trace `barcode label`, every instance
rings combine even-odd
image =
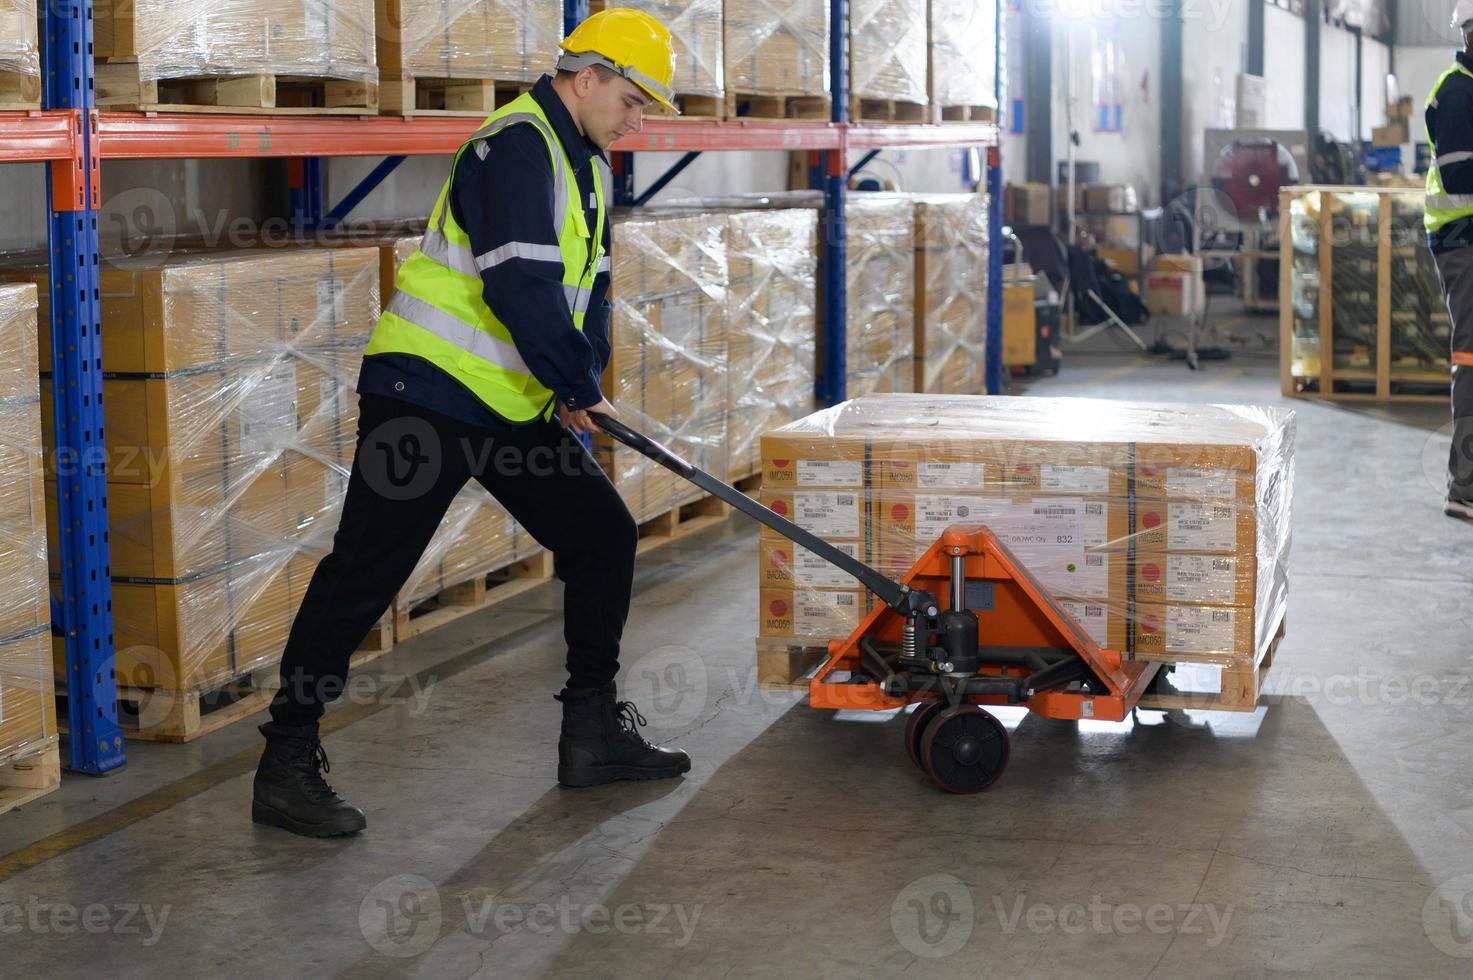
[[[799,492],[794,494],[794,522],[806,530],[825,538],[857,538],[860,534],[860,516],[855,494],[848,493]]]
[[[1105,466],[1045,464],[1040,467],[1040,489],[1053,492],[1084,493],[1109,493],[1110,469]]]
[[[830,486],[857,487],[862,486],[862,465],[860,461],[816,460],[799,459],[796,463],[797,475],[797,485],[802,486]]]
[[[1171,550],[1196,551],[1232,551],[1236,549],[1237,529],[1237,509],[1232,506],[1207,505],[1191,502],[1171,502],[1168,506],[1168,545]]]
[[[981,489],[985,484],[985,464],[978,462],[920,462],[916,468],[918,487],[940,489]]]
[[[1166,598],[1174,602],[1197,603],[1232,603],[1236,601],[1236,560],[1231,558],[1214,558],[1198,555],[1171,555],[1167,560]]]
[[[1166,643],[1168,653],[1215,655],[1232,655],[1235,651],[1235,611],[1231,609],[1223,610],[1192,606],[1168,606],[1167,610]]]
[[[1231,470],[1188,467],[1172,467],[1167,470],[1166,492],[1168,497],[1203,498],[1232,498],[1236,496],[1238,473]]]

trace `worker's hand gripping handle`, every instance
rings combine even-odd
[[[632,429],[608,414],[594,412],[590,412],[588,417],[605,432],[628,447],[637,451],[686,479],[691,479],[697,471],[695,467],[659,443]]]

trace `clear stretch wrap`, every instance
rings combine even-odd
[[[855,98],[887,99],[924,105],[928,103],[927,38],[928,0],[853,0],[850,4],[850,91]]]
[[[426,78],[459,78],[534,83],[542,74],[553,72],[563,28],[563,9],[558,0],[378,0],[376,7],[378,34],[378,67],[386,75],[403,72]]]
[[[915,289],[914,220],[911,195],[868,193],[850,195],[846,204],[847,287],[846,328],[847,395],[855,397],[878,392],[905,392],[914,390]],[[820,332],[819,363],[824,357]]]
[[[204,5],[186,0],[100,0],[95,7],[95,53],[98,58],[136,60],[138,78],[143,81],[177,78],[254,74],[377,80],[374,0],[220,0]]]
[[[477,482],[471,481],[457,495],[420,559],[396,597],[394,608],[398,616],[408,616],[413,606],[446,589],[473,581],[543,550]],[[380,291],[386,305],[393,292],[395,278],[402,263],[417,249],[422,239],[419,230],[387,226],[376,235],[359,231],[346,237],[354,244],[374,244],[378,250]],[[329,238],[324,244],[337,244]]]
[[[734,93],[828,97],[829,93],[829,3],[825,0],[725,0],[725,37],[726,87]]]
[[[118,682],[125,686],[182,690],[204,689],[279,660],[289,626],[317,562],[331,545],[355,443],[357,403],[353,391],[364,345],[379,313],[379,256],[373,248],[239,251],[111,259],[101,269],[104,382],[113,609]],[[41,332],[41,365],[50,366],[49,334]],[[43,412],[50,412],[50,379],[42,377]],[[48,507],[55,508],[55,486],[48,481]]]
[[[817,212],[809,209],[735,211],[725,216],[730,277],[727,308],[728,404],[727,428],[728,472],[730,479],[741,479],[761,470],[760,433],[806,415],[813,405],[816,332]]]
[[[50,627],[50,608],[43,473],[41,408],[36,373],[37,287],[27,284],[0,285],[0,341],[9,355],[0,369],[0,584],[7,601],[0,613],[0,764],[30,755],[57,742]]]
[[[1099,400],[922,395],[879,395],[852,400],[763,435],[763,500],[768,507],[898,579],[951,523],[985,522],[1100,644],[1135,658],[1239,666],[1256,663],[1266,653],[1286,606],[1295,416],[1283,410],[1244,406],[1157,404]],[[849,634],[873,603],[854,580],[764,528],[760,550],[760,634],[820,644]]]
[[[1389,374],[1392,381],[1447,384],[1451,328],[1433,257],[1425,246],[1424,197],[1422,189],[1340,190],[1296,188],[1289,191],[1291,258],[1290,349],[1282,354],[1290,359],[1290,375],[1299,378],[1316,378],[1329,366],[1337,381],[1370,383],[1375,377],[1379,357],[1379,308],[1383,282],[1389,299]],[[1333,356],[1328,366],[1323,363],[1321,309],[1328,295]]]
[[[611,291],[610,358],[602,379],[602,391],[618,408],[625,423],[661,442],[709,473],[726,473],[727,357],[727,304],[728,270],[725,221],[708,213],[648,214],[635,210],[614,214]],[[595,452],[639,523],[702,496],[694,486],[635,452],[617,449],[608,436],[595,436]]]
[[[40,57],[38,39],[37,5],[34,0],[0,0],[0,73],[11,73],[40,77]],[[0,80],[0,103],[6,103],[19,94],[6,91],[4,80]]]
[[[931,393],[978,394],[985,389],[985,345],[987,305],[988,197],[984,194],[915,195],[915,390]]]
[[[672,87],[678,95],[724,96],[723,7],[722,0],[690,0],[686,2],[660,2],[656,0],[594,0],[590,8],[596,12],[602,9],[623,8],[640,10],[654,17],[671,32],[675,54],[675,68]]]
[[[938,106],[997,106],[995,78],[997,0],[930,0],[931,101]]]

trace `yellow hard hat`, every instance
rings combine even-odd
[[[560,70],[577,71],[595,64],[601,64],[629,80],[666,108],[675,111],[673,83],[675,57],[669,30],[654,17],[642,11],[615,7],[595,13],[577,26],[559,45],[563,52],[556,65]]]

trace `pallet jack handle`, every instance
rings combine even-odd
[[[774,512],[740,491],[688,462],[660,443],[634,430],[610,415],[590,412],[588,417],[612,438],[643,455],[765,525],[791,541],[809,550],[853,577],[888,606],[904,613],[919,611],[934,616],[936,609],[912,609],[918,600],[934,605],[934,599],[911,590]]]

